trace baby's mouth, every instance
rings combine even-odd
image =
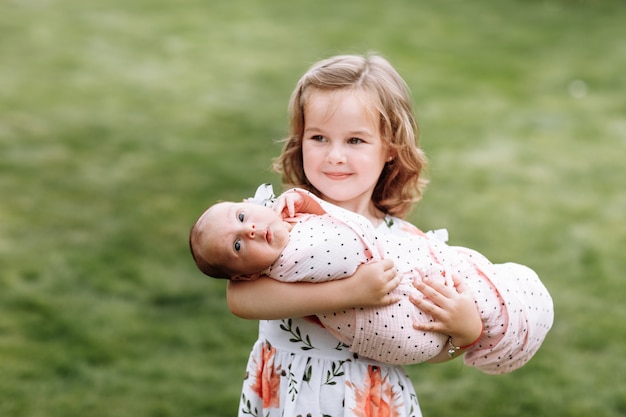
[[[273,239],[272,233],[269,227],[266,231],[266,233],[265,237],[268,244],[271,244]]]

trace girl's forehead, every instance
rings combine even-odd
[[[304,97],[305,102],[312,100],[323,100],[329,103],[338,103],[342,101],[347,97],[353,98],[361,102],[366,106],[372,106],[375,100],[364,88],[354,87],[348,87],[346,88],[340,88],[329,90],[324,90],[315,88],[311,88]]]
[[[378,120],[378,112],[374,98],[364,88],[341,88],[343,89],[325,90],[313,89],[306,97],[304,101],[304,109],[310,109],[315,107],[319,110],[323,110],[328,115],[333,114],[339,107],[344,106],[348,102],[353,106],[359,107],[359,111],[367,113],[374,120]]]

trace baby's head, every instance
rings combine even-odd
[[[208,208],[198,219],[191,230],[189,242],[192,255],[199,269],[207,275],[215,278],[252,279],[256,278],[262,273],[277,259],[289,240],[289,231],[288,224],[284,223],[281,216],[270,208],[258,204],[243,202],[220,202]]]

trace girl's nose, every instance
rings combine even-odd
[[[342,147],[340,146],[333,146],[329,149],[327,157],[328,161],[335,164],[340,163],[344,163],[346,162],[346,158],[345,153]]]

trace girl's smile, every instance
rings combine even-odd
[[[325,174],[329,179],[334,180],[342,180],[347,178],[351,176],[351,174],[349,173],[335,172],[324,172],[324,176]]]

